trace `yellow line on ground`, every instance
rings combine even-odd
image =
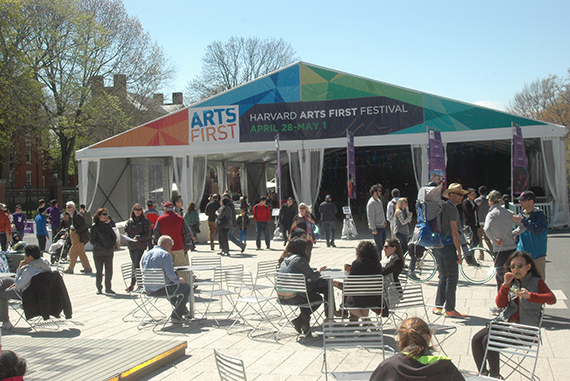
[[[159,355],[155,356],[155,357],[140,364],[122,373],[117,377],[107,380],[110,381],[118,381],[127,377],[165,358],[182,349],[188,348],[186,342],[179,345]]]

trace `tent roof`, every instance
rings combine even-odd
[[[275,151],[275,135],[279,132],[281,149],[346,147],[346,130],[355,133],[355,146],[423,144],[427,142],[425,131],[428,127],[441,131],[443,142],[460,142],[511,139],[511,122],[520,125],[525,138],[548,137],[562,137],[566,135],[565,127],[502,112],[336,71],[302,62],[298,62],[230,90],[107,139],[76,152],[76,158],[80,160],[123,157],[151,157],[196,154],[207,154],[213,160],[251,161],[251,155],[243,154],[250,152],[262,157]]]

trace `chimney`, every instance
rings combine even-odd
[[[153,94],[153,100],[160,105],[163,105],[164,99],[164,95],[161,93],[157,93],[159,94]]]
[[[126,99],[127,93],[127,79],[126,75],[121,74],[118,74],[114,75],[114,84],[113,89],[115,97],[116,96],[120,99]]]
[[[89,81],[90,87],[93,95],[96,96],[101,95],[104,88],[104,77],[102,76],[92,76]]]
[[[183,105],[183,93],[179,92],[175,92],[177,93],[172,93],[172,104],[177,105]]]

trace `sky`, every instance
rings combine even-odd
[[[352,1],[296,1],[215,1],[167,0],[162,2],[143,0],[123,0],[128,15],[138,17],[143,27],[160,46],[176,68],[176,78],[161,90],[169,100],[172,92],[185,92],[189,81],[200,73],[206,47],[216,40],[224,42],[233,37],[282,38],[293,46],[299,60],[338,71],[452,99],[504,110],[524,85],[549,75],[567,76],[570,65],[570,2],[549,0],[538,1],[486,1],[408,1],[404,0]]]

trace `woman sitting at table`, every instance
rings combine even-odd
[[[505,264],[506,273],[504,275],[503,282],[496,297],[495,302],[498,307],[503,309],[496,320],[535,326],[539,326],[543,304],[556,304],[556,297],[546,284],[541,278],[532,258],[528,253],[521,251],[515,251],[507,260]],[[489,330],[485,327],[474,335],[471,342],[473,356],[478,370],[483,375],[498,378],[499,374],[499,352],[489,351],[487,355],[487,361],[489,368],[483,361]]]
[[[367,275],[382,274],[382,266],[379,261],[378,254],[376,247],[371,241],[361,241],[356,248],[356,260],[352,262],[349,275]],[[348,296],[344,302],[344,307],[373,307],[382,305],[382,295],[378,295],[376,296]],[[361,317],[367,317],[369,313],[369,308],[365,308],[361,309],[350,309],[349,321],[357,321]],[[336,287],[340,286],[340,282],[334,281]]]
[[[427,323],[421,319],[416,317],[406,319],[398,330],[398,345],[399,353],[383,361],[376,369],[371,376],[370,381],[396,381],[429,380],[463,381],[465,380],[456,366],[452,363],[451,359],[444,356],[433,356],[430,351],[432,348],[430,344],[432,333]]]
[[[307,252],[307,240],[299,238],[295,238],[289,242],[285,251],[281,256],[278,261],[280,273],[286,273],[303,274],[306,280],[307,292],[310,302],[320,302],[328,299],[328,282],[320,277],[320,272],[326,268],[326,266],[320,266],[315,272],[310,268]],[[291,321],[296,331],[299,333],[307,334],[310,329],[310,316],[313,311],[311,308],[300,308],[300,315]],[[305,295],[294,293],[278,291],[278,295],[280,304],[289,305],[296,305],[308,303]]]
[[[384,295],[388,297],[384,301],[384,307],[382,311],[382,316],[387,317],[389,313],[388,308],[398,299],[401,292],[401,286],[399,276],[404,266],[403,252],[398,239],[393,238],[386,240],[383,247],[383,251],[385,256],[380,262],[382,266],[381,274],[384,276]]]

